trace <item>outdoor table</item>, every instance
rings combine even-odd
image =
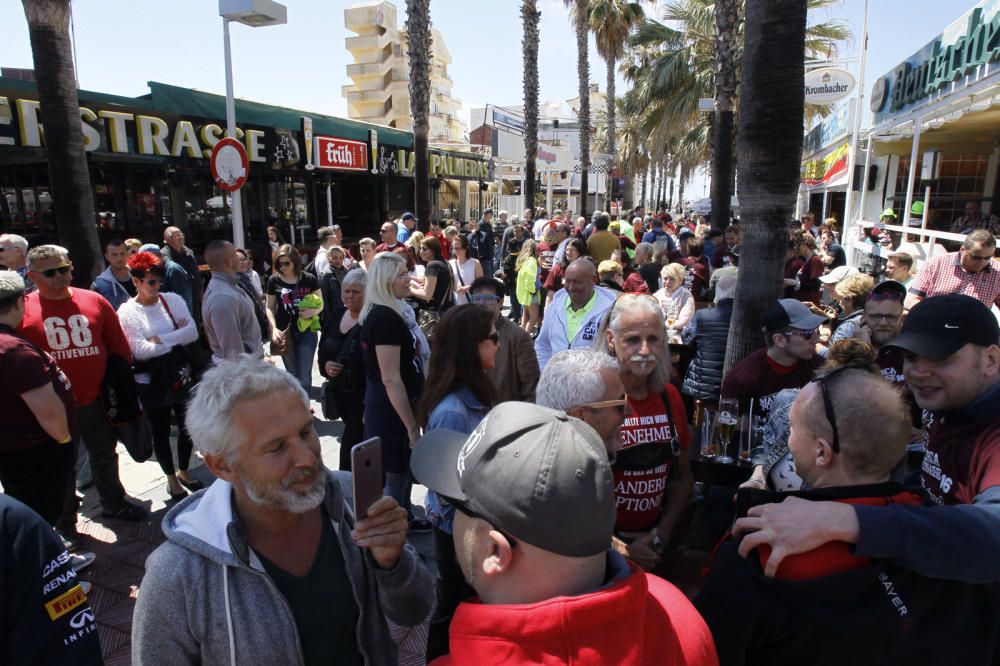
[[[746,463],[722,463],[708,458],[704,458],[698,455],[694,455],[691,460],[691,467],[695,481],[711,486],[716,485],[736,488],[750,478],[754,466]]]

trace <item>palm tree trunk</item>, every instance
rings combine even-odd
[[[730,223],[730,207],[734,166],[733,141],[735,101],[738,83],[739,28],[740,24],[739,0],[716,0],[714,8],[716,65],[715,74],[715,116],[713,126],[712,148],[713,152],[711,187],[711,226],[716,229],[724,229]]]
[[[538,99],[539,95],[538,54],[540,13],[537,9],[537,0],[523,0],[521,10],[523,29],[522,45],[523,61],[523,86],[525,125],[524,145],[525,149],[525,186],[523,194],[526,208],[533,208],[535,197],[536,163],[538,140]]]
[[[48,162],[48,169],[59,240],[68,250],[74,265],[74,284],[87,288],[103,269],[95,216],[93,194],[82,136],[79,105],[69,31],[70,0],[22,0],[29,27],[29,33],[40,104],[39,112],[45,132],[44,138]]]
[[[617,155],[616,136],[616,128],[615,124],[616,120],[615,95],[615,61],[612,59],[607,61],[607,102],[606,106],[607,128],[607,139],[608,151],[614,161]]]
[[[679,179],[678,188],[678,202],[683,209],[684,204],[684,200],[685,182],[687,178],[687,175],[684,169],[682,167]]]
[[[642,185],[640,202],[645,208],[647,200],[647,189],[648,167],[643,169],[642,176]]]
[[[590,114],[589,81],[588,20],[589,4],[588,0],[577,0],[574,14],[578,57],[579,108],[578,117],[580,137],[580,158],[581,174],[580,197],[580,215],[587,218],[587,198],[590,163]]]
[[[799,184],[802,147],[804,100],[801,83],[804,72],[805,39],[807,0],[746,0],[745,39],[738,138],[740,166],[738,171],[742,226],[740,271],[725,363],[725,372],[764,342],[760,333],[761,312],[781,296],[784,256],[788,238],[787,223],[792,214]]]
[[[430,31],[430,0],[407,0],[407,22],[409,70],[410,113],[412,120],[414,139],[415,169],[414,176],[416,213],[420,230],[427,231],[432,215],[432,204],[430,184],[428,144],[429,130],[430,66],[432,42]]]

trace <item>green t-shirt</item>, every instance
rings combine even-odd
[[[303,577],[293,576],[257,553],[267,573],[288,602],[295,620],[306,665],[359,665],[364,663],[357,645],[358,610],[347,573],[344,559],[329,517],[323,510],[321,537],[314,562],[309,572]]]
[[[596,305],[597,295],[596,290],[592,296],[584,306],[578,310],[574,310],[571,299],[567,297],[566,304],[566,318],[567,340],[571,344],[583,323],[588,319],[591,312]]]

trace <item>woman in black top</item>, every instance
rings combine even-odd
[[[427,342],[416,323],[416,318],[411,308],[403,299],[410,295],[410,280],[405,259],[398,253],[382,252],[369,265],[365,301],[360,318],[362,328],[361,335],[366,381],[364,404],[364,438],[380,436],[384,472],[386,481],[385,493],[409,511],[411,482],[409,468],[410,449],[421,435],[413,406],[420,395],[424,379],[424,360],[429,354]],[[411,520],[411,529],[429,530],[429,524]]]
[[[324,322],[318,350],[318,362],[320,373],[332,383],[333,393],[344,427],[340,442],[340,470],[351,471],[351,447],[363,440],[363,427],[365,379],[361,342],[360,314],[365,301],[365,291],[367,283],[367,272],[358,269],[347,272],[341,284],[342,305],[335,308]]]
[[[282,245],[274,256],[275,273],[268,278],[266,289],[266,314],[272,330],[272,341],[278,341],[281,332],[286,331],[291,341],[289,351],[281,357],[284,367],[296,377],[307,394],[311,394],[312,382],[312,364],[318,338],[317,332],[311,330],[299,331],[298,319],[309,319],[319,314],[322,308],[299,310],[299,302],[307,295],[312,294],[321,297],[319,280],[310,273],[302,271],[301,259],[297,251],[290,245]]]
[[[452,304],[451,272],[442,255],[440,243],[436,238],[429,236],[421,240],[419,255],[420,262],[425,264],[424,278],[411,278],[410,287],[411,295],[419,302],[421,307],[436,311],[442,311]]]

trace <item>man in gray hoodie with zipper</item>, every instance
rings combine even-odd
[[[307,396],[289,373],[256,359],[244,357],[238,361],[221,361],[206,373],[190,401],[185,425],[217,480],[211,486],[179,503],[166,516],[162,526],[168,539],[148,558],[133,620],[132,655],[134,664],[279,664],[286,666],[318,663],[395,665],[398,655],[386,623],[414,627],[429,617],[434,599],[432,578],[406,541],[407,515],[392,498],[383,497],[369,508],[364,519],[356,519],[344,489],[350,487],[350,475],[325,470]]]

